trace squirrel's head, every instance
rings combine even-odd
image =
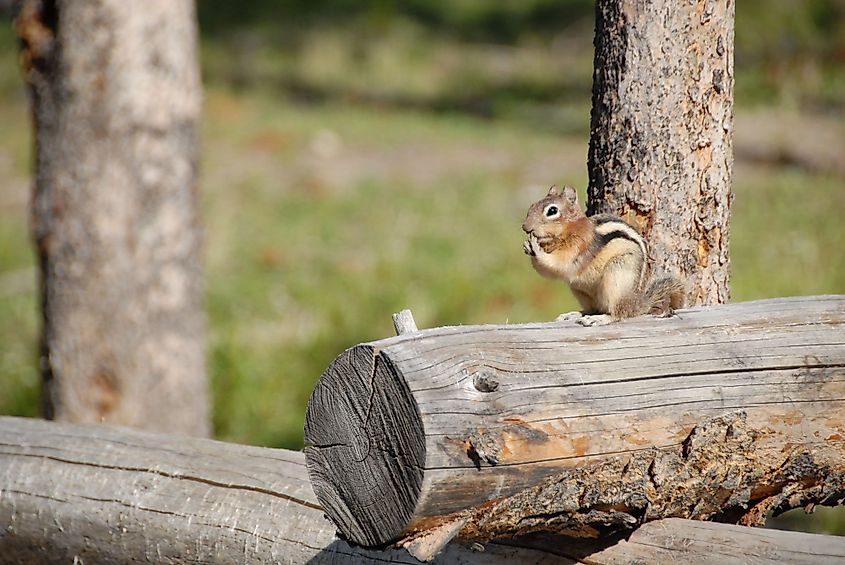
[[[574,187],[565,186],[562,190],[555,185],[551,187],[547,196],[530,206],[524,222],[521,228],[527,233],[532,233],[539,237],[558,235],[566,224],[584,217],[584,212],[581,210]]]

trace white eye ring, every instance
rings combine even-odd
[[[560,209],[558,205],[554,204],[549,204],[544,208],[543,215],[548,218],[553,219],[560,217]]]

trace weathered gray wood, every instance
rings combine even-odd
[[[324,516],[309,485],[301,452],[260,448],[97,425],[74,425],[0,416],[0,563],[293,563],[300,564],[419,563],[403,549],[368,550],[352,546],[336,537],[334,527]],[[436,562],[473,564],[506,563],[549,565],[572,561],[540,551],[488,544],[483,554],[454,542],[446,547]]]
[[[592,214],[605,212],[619,215],[643,232],[650,244],[650,254],[658,270],[679,274],[688,284],[687,304],[721,304],[729,299],[729,223],[731,195],[733,108],[733,59],[734,1],[714,0],[704,2],[597,0],[594,73],[589,156],[588,212]]]
[[[521,546],[542,548],[581,563],[593,565],[652,564],[675,563],[732,565],[761,564],[778,564],[813,565],[845,562],[845,537],[831,536],[754,528],[729,524],[671,518],[642,524],[625,539],[614,540],[608,539],[599,542],[549,534],[537,534],[518,539]]]
[[[771,564],[814,565],[845,562],[845,537],[830,536],[754,528],[720,523],[693,521],[676,518],[644,524],[635,531],[627,541],[622,541],[606,550],[590,554],[588,562],[595,565],[618,565],[636,563],[687,563],[724,565]]]
[[[845,295],[768,300],[681,311],[674,319],[638,318],[595,329],[569,323],[438,328],[357,346],[343,353],[324,373],[312,396],[306,417],[306,458],[313,486],[327,513],[348,538],[363,544],[377,544],[435,526],[449,514],[476,507],[476,514],[460,534],[466,539],[486,539],[547,529],[587,536],[668,516],[706,518],[721,513],[756,524],[766,509],[782,510],[809,502],[836,504],[835,493],[843,489],[845,433]]]
[[[404,309],[399,312],[393,314],[392,318],[397,335],[401,335],[406,333],[410,333],[418,331],[418,329],[411,310],[407,309]]]
[[[208,382],[206,374],[205,323],[197,183],[198,140],[202,98],[194,0],[146,0],[142,9],[129,9],[124,1],[24,0],[17,22],[23,75],[31,93],[36,138],[32,225],[39,261],[44,325],[41,357],[44,415],[61,421],[110,423],[206,437],[211,430]]]
[[[403,549],[369,550],[352,546],[334,536],[334,527],[325,519],[308,484],[302,453],[154,434],[104,426],[82,426],[0,416],[0,563],[170,563],[419,563]],[[584,541],[560,536],[538,535],[470,548],[454,542],[446,546],[434,562],[474,564],[491,563],[541,564],[660,562],[706,562],[714,556],[732,563],[750,555],[764,562],[817,563],[845,556],[845,539],[672,519],[643,525],[626,541],[616,543],[608,539]],[[420,556],[436,554],[438,547],[420,547],[429,541],[421,538],[414,548]]]

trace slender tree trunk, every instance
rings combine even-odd
[[[75,422],[105,422],[194,435],[207,435],[210,430],[205,354],[205,327],[196,180],[201,90],[196,49],[197,33],[193,0],[148,0],[138,5],[119,0],[25,0],[17,20],[24,77],[30,87],[36,136],[35,181],[32,203],[32,227],[41,267],[41,295],[44,319],[41,362],[44,384],[44,410],[46,417]]]
[[[616,213],[640,229],[650,241],[650,253],[658,271],[676,272],[687,280],[689,304],[725,303],[729,298],[728,247],[732,156],[734,4],[732,0],[706,0],[670,1],[596,0],[595,64],[589,164],[588,211]]]

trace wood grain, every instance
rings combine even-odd
[[[642,525],[626,538],[616,541],[605,540],[603,544],[584,540],[546,534],[538,534],[519,539],[519,543],[524,546],[544,548],[579,563],[603,565],[682,563],[725,565],[770,564],[817,565],[823,563],[839,563],[845,561],[845,537],[811,534],[674,518],[669,518]]]
[[[62,424],[22,418],[0,417],[0,563],[86,563],[109,564],[142,563],[217,563],[364,564],[375,563],[418,564],[404,549],[369,550],[353,546],[335,536],[335,527],[325,517],[309,485],[302,453],[246,446],[104,426]],[[572,562],[568,559],[537,550],[487,544],[482,552],[451,542],[435,561],[439,563],[506,563],[548,565]]]
[[[638,318],[595,329],[569,323],[437,328],[357,346],[342,354],[321,378],[311,399],[306,418],[306,459],[317,496],[344,535],[361,544],[378,544],[428,528],[450,514],[476,507],[476,516],[461,533],[464,538],[486,539],[547,529],[588,536],[666,516],[706,518],[725,513],[748,524],[759,523],[762,509],[784,509],[811,501],[832,504],[834,492],[842,486],[845,427],[845,296],[778,299],[685,310],[672,319]]]
[[[629,539],[607,549],[590,554],[586,562],[595,565],[620,565],[634,563],[689,563],[723,565],[769,564],[816,565],[823,563],[845,563],[845,538],[841,537],[754,528],[718,523],[693,521],[676,518],[669,519],[644,524],[633,533]]]
[[[218,563],[363,564],[390,563],[411,565],[419,563],[404,548],[363,549],[337,538],[308,484],[302,453],[155,434],[122,428],[65,424],[0,416],[0,563]],[[845,539],[675,519],[646,523],[625,540],[615,537],[587,540],[541,533],[492,543],[466,545],[455,542],[428,552],[434,563],[544,565],[584,563],[609,564],[640,562],[748,563],[820,563],[845,559]]]
[[[416,323],[411,310],[407,309],[404,309],[399,312],[392,315],[392,317],[396,333],[398,335],[409,333],[417,332],[418,330]]]

